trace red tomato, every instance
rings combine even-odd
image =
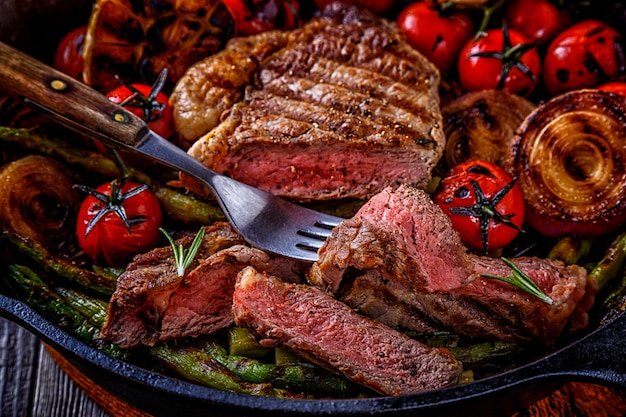
[[[444,73],[449,73],[455,68],[459,53],[468,40],[472,38],[475,30],[468,12],[447,10],[443,11],[434,1],[418,1],[407,6],[399,15],[397,21],[399,27],[405,34],[409,43],[431,61]]]
[[[610,92],[621,95],[626,97],[626,82],[618,81],[613,81],[615,82],[611,82],[598,86],[597,89],[600,90]]]
[[[366,8],[378,14],[383,14],[389,11],[395,0],[343,0],[349,3],[354,4],[361,7]],[[314,3],[317,8],[322,8],[328,4],[329,4],[337,0],[314,0]]]
[[[169,138],[175,133],[172,109],[165,94],[161,92],[159,86],[152,87],[142,84],[132,84],[129,86],[121,86],[107,93],[106,96],[110,100],[121,105],[127,110],[138,116],[148,123],[149,127],[158,134],[165,138]]]
[[[293,29],[297,27],[299,23],[300,7],[298,0],[225,0],[223,2],[230,12],[235,21],[236,33],[240,35],[251,35],[275,29]]]
[[[505,18],[509,26],[525,34],[539,44],[546,44],[556,37],[559,33],[571,24],[571,17],[568,11],[547,0],[514,0],[508,3],[505,13]]]
[[[583,88],[591,88],[616,79],[621,75],[626,74],[625,45],[622,36],[615,30],[603,22],[595,20],[585,20],[570,27],[557,36],[549,46],[544,59],[543,79],[548,92],[554,96],[571,90]]]
[[[463,48],[459,57],[458,67],[461,84],[465,90],[470,91],[488,89],[500,89],[525,96],[529,95],[537,85],[541,70],[541,61],[538,51],[532,40],[522,33],[505,25],[500,29],[493,29],[487,30],[485,35],[477,40],[471,39]]]
[[[87,30],[87,26],[82,26],[71,31],[62,39],[57,48],[55,54],[53,66],[58,70],[72,77],[81,81],[83,80],[82,76],[84,67],[83,52],[83,47]]]
[[[123,266],[136,254],[153,248],[161,237],[159,229],[162,222],[162,213],[158,199],[145,185],[131,181],[119,181],[115,180],[99,187],[95,190],[91,190],[84,187],[81,188],[91,194],[83,202],[79,210],[76,230],[79,243],[84,252],[96,263],[114,266]]]
[[[489,251],[502,248],[512,241],[517,235],[524,221],[524,199],[519,187],[511,176],[498,166],[490,162],[478,160],[468,160],[454,167],[446,177],[439,184],[434,200],[450,218],[454,229],[458,231],[464,244],[471,249],[485,253]]]

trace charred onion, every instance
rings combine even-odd
[[[515,136],[504,164],[509,173],[517,178],[527,205],[526,218],[531,226],[548,237],[572,234],[593,236],[606,233],[626,224],[626,102],[618,96],[596,90],[577,90],[556,97],[538,107],[524,122]]]
[[[460,163],[470,159],[478,159],[499,164],[507,144],[513,136],[516,130],[527,116],[535,109],[535,105],[523,97],[501,90],[484,90],[468,93],[443,106],[444,130],[446,137],[446,147],[439,169],[444,172]]]
[[[7,229],[23,237],[32,239],[51,251],[55,252],[63,248],[68,241],[72,238],[76,219],[76,210],[80,203],[80,197],[73,187],[73,183],[66,172],[66,168],[60,163],[47,157],[35,155],[29,155],[5,165],[0,171],[0,223]]]

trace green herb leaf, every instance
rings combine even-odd
[[[530,279],[518,266],[506,258],[502,257],[502,261],[512,268],[512,274],[506,277],[490,274],[482,274],[482,276],[495,279],[509,283],[538,298],[544,302],[551,305],[553,304],[553,300],[549,297],[537,286],[535,282]]]
[[[205,232],[204,227],[201,227],[197,234],[195,236],[188,250],[185,250],[182,244],[176,244],[170,234],[164,229],[160,227],[160,231],[163,233],[170,243],[172,248],[178,276],[182,277],[195,258],[204,238]]]

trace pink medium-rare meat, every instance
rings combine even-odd
[[[102,337],[123,348],[134,348],[142,344],[151,344],[158,340],[166,341],[189,336],[193,337],[218,331],[232,324],[232,297],[236,277],[239,271],[249,265],[283,276],[287,279],[300,280],[302,273],[293,261],[271,256],[264,252],[244,245],[240,237],[229,228],[223,225],[233,235],[216,237],[214,232],[205,237],[205,242],[212,242],[209,247],[205,244],[184,277],[179,277],[175,272],[171,248],[158,248],[137,257],[121,276],[109,306],[109,318],[102,332]]]
[[[462,372],[462,365],[445,349],[429,347],[379,322],[360,315],[325,292],[307,285],[286,283],[275,277],[257,272],[254,268],[250,267],[243,270],[239,275],[233,299],[233,313],[237,324],[251,328],[263,338],[265,344],[278,344],[324,367],[338,371],[353,381],[386,395],[399,395],[417,393],[447,387],[458,383]]]
[[[224,113],[223,119],[189,148],[190,154],[214,170],[275,194],[303,201],[335,199],[345,197],[366,198],[388,186],[397,187],[401,182],[424,188],[430,178],[432,169],[440,157],[445,143],[438,97],[439,74],[434,66],[407,43],[394,24],[353,6],[336,3],[325,8],[322,14],[300,28],[290,32],[273,32],[228,45],[224,52],[196,64],[179,83],[171,98],[179,122],[191,120],[194,112],[200,112],[207,107],[199,102],[234,101],[233,97],[241,95],[241,100]],[[250,63],[227,88],[201,75],[205,71],[214,75],[229,56]],[[183,176],[184,184],[198,192],[203,193],[193,181]],[[243,88],[243,82],[248,76],[251,81]],[[195,126],[188,131],[202,130]],[[178,126],[184,132],[187,126]]]
[[[169,246],[154,249],[144,254],[137,255],[120,276],[109,304],[107,322],[102,331],[102,337],[123,348],[132,348],[144,343],[150,344],[158,339],[157,333],[163,313],[171,295],[179,286],[182,279],[176,272],[172,250]],[[205,237],[195,261],[189,268],[193,270],[198,264],[197,259],[210,256],[222,249],[245,242],[228,223],[219,222],[205,228]],[[186,235],[177,241],[187,247],[193,239],[193,235]]]
[[[583,268],[576,266],[564,266],[561,262],[531,257],[512,259],[554,302],[550,305],[508,283],[481,275],[485,273],[502,276],[510,275],[511,269],[500,259],[473,255],[467,251],[447,217],[425,192],[406,186],[402,186],[396,190],[387,189],[375,196],[351,219],[345,221],[335,228],[331,236],[319,252],[320,258],[311,268],[308,278],[314,284],[330,290],[352,307],[366,314],[376,314],[391,320],[390,325],[398,325],[398,314],[392,314],[398,303],[420,320],[410,324],[417,330],[429,331],[428,326],[443,329],[451,329],[463,334],[511,341],[532,340],[551,345],[572,319],[583,320],[590,306],[588,298],[594,296],[594,281]],[[362,306],[358,301],[375,296],[377,288],[385,288],[386,295],[378,304]]]

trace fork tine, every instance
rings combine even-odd
[[[330,216],[324,216],[316,221],[306,230],[299,229],[297,232],[300,238],[295,246],[299,249],[314,252],[316,256],[318,250],[319,250],[330,235],[333,228],[345,219]]]

